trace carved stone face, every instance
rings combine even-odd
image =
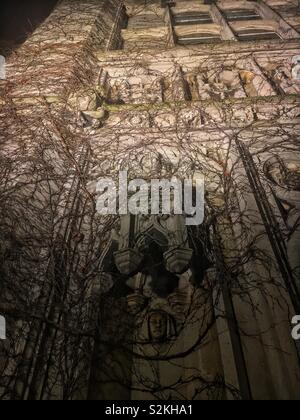
[[[168,314],[161,311],[157,311],[152,313],[149,318],[149,325],[150,335],[151,339],[155,342],[162,342],[166,340],[167,339],[168,319]]]
[[[274,161],[275,160],[267,162],[265,171],[268,178],[278,185],[289,190],[300,191],[300,164],[295,162],[289,161],[278,161],[280,160]]]

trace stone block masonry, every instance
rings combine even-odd
[[[10,59],[7,65],[7,80],[6,93],[12,98],[27,98],[41,96],[63,96],[81,82],[82,77],[94,79],[96,67],[93,55],[95,51],[104,50],[110,38],[110,33],[115,22],[116,13],[120,5],[119,0],[91,0],[79,1],[65,0],[60,2],[49,17],[33,34],[29,39]]]

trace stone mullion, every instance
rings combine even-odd
[[[221,36],[223,40],[226,40],[237,41],[237,38],[226,20],[223,16],[220,10],[217,5],[218,4],[212,4],[211,7],[211,12],[213,19],[216,23],[220,25],[221,29]]]
[[[166,8],[166,15],[165,20],[166,18],[166,24],[168,28],[168,38],[167,43],[169,48],[175,47],[176,43],[176,38],[173,26],[171,9],[169,5],[167,5]]]

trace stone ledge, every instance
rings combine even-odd
[[[193,46],[187,46],[183,48],[179,46],[172,48],[160,49],[159,51],[151,50],[144,50],[137,53],[137,51],[133,52],[121,50],[104,52],[103,51],[99,51],[95,54],[100,62],[122,62],[131,61],[139,57],[144,60],[154,61],[158,59],[161,61],[162,56],[166,59],[175,59],[179,57],[192,57],[204,55],[208,55],[212,57],[215,55],[242,54],[269,51],[283,51],[300,48],[300,40],[292,39],[293,40],[271,41],[239,42],[233,41],[225,41],[220,44],[216,44]]]

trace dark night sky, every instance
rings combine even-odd
[[[21,43],[26,39],[26,35],[34,30],[50,13],[57,2],[57,0],[2,0],[0,4],[0,49],[12,46]]]

